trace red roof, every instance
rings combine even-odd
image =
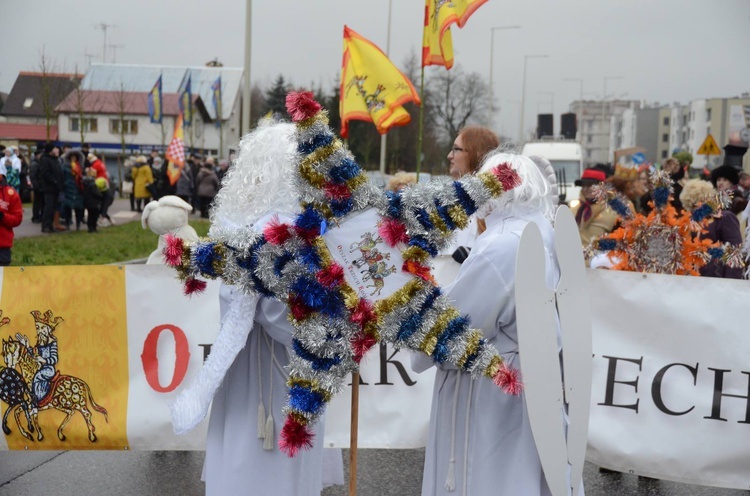
[[[91,91],[73,91],[55,108],[58,113],[74,113],[82,111],[88,114],[119,114],[122,109],[126,115],[149,115],[148,106],[148,92]],[[178,94],[162,94],[163,114],[169,116],[178,116],[179,112]],[[79,109],[82,105],[83,109]]]
[[[47,141],[46,125],[24,124],[4,123],[0,123],[0,138],[7,139],[13,139],[25,141]],[[50,140],[55,142],[58,138],[58,126],[50,126]]]

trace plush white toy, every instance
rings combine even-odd
[[[152,201],[146,205],[142,214],[142,229],[148,229],[159,235],[158,248],[150,254],[146,264],[164,264],[162,251],[166,244],[165,235],[170,233],[187,241],[193,242],[198,241],[199,237],[194,229],[188,225],[188,216],[193,207],[178,196],[167,195],[156,201]]]

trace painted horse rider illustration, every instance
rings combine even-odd
[[[57,372],[55,367],[58,362],[58,344],[53,332],[58,325],[65,320],[61,317],[54,317],[50,309],[42,315],[40,311],[36,310],[30,313],[34,317],[37,336],[37,342],[34,347],[30,347],[28,336],[16,334],[16,338],[21,342],[31,356],[39,363],[40,367],[32,379],[32,391],[38,403],[43,404],[51,389],[51,382]]]

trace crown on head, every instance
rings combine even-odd
[[[623,178],[629,180],[634,180],[638,178],[638,167],[630,167],[619,164],[616,164],[614,176]]]
[[[53,311],[49,310],[42,315],[40,311],[36,310],[29,313],[33,316],[36,323],[41,323],[47,325],[53,331],[58,325],[65,320],[60,316],[54,317],[52,312]]]

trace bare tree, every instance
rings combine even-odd
[[[40,51],[39,66],[39,70],[41,74],[40,89],[41,104],[44,115],[46,130],[46,141],[49,142],[51,135],[51,127],[55,117],[54,108],[54,104],[52,96],[53,89],[50,74],[54,72],[54,63],[46,54],[44,45]]]
[[[121,153],[118,159],[118,184],[120,187],[120,195],[122,195],[121,188],[123,181],[123,177],[124,161],[127,153],[125,117],[127,108],[127,93],[124,85],[121,81],[120,88],[116,93],[117,114],[119,122],[119,131],[121,146]]]
[[[466,73],[458,65],[449,71],[443,70],[435,71],[428,81],[425,102],[429,110],[427,114],[442,140],[452,140],[462,128],[471,123],[485,124],[489,108],[489,88],[487,83],[478,72]]]

